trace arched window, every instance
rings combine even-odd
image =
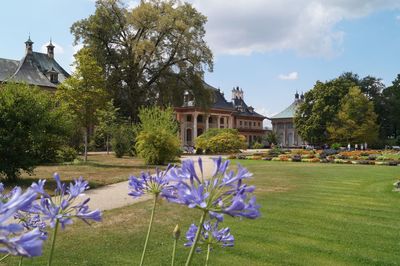
[[[191,122],[192,120],[192,115],[188,114],[190,115],[186,115],[186,120],[187,122]]]
[[[197,121],[198,123],[202,123],[203,121],[203,115],[198,115],[197,117]]]
[[[222,116],[220,119],[220,124],[224,124],[224,118]]]

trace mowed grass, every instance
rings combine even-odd
[[[273,162],[259,161],[236,161],[249,168],[255,174],[250,183],[257,186],[257,199],[261,207],[262,217],[256,220],[241,220],[229,218],[221,225],[230,226],[236,241],[234,248],[219,249],[214,251],[210,259],[210,265],[380,265],[400,265],[400,194],[392,191],[393,187],[392,183],[400,177],[400,168],[396,167]],[[56,244],[55,265],[137,265],[139,261],[152,202],[144,202],[136,205],[105,212],[103,222],[89,227],[81,222],[76,223],[60,233]],[[199,212],[164,202],[157,210],[154,230],[150,241],[146,265],[169,265],[172,241],[171,232],[177,223],[181,225],[183,238],[189,224],[199,219]],[[184,240],[182,238],[177,253],[178,259],[176,265],[183,265],[188,249],[183,247]],[[24,261],[24,265],[44,265],[48,252],[48,243],[43,257]],[[204,265],[204,253],[195,254],[195,265]],[[14,266],[18,261],[13,259],[6,262]]]
[[[36,167],[32,175],[28,175],[27,173],[23,173],[20,180],[15,184],[5,183],[9,187],[16,185],[24,187],[29,187],[33,181],[34,182],[40,179],[47,179],[47,183],[46,187],[51,191],[53,191],[56,185],[53,178],[55,172],[59,173],[63,181],[69,182],[81,176],[89,182],[91,188],[95,188],[106,185],[128,180],[129,176],[132,175],[138,174],[143,171],[150,170],[154,167],[152,166],[146,166],[143,160],[135,157],[130,157],[116,158],[115,155],[110,153],[109,155],[105,154],[89,154],[87,162],[79,161],[75,163],[57,164],[44,165]]]

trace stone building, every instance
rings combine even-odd
[[[184,101],[183,106],[174,108],[177,116],[177,119],[180,124],[180,136],[183,147],[195,147],[194,139],[211,128],[234,128],[238,130],[240,134],[244,135],[249,145],[256,141],[260,141],[265,132],[263,128],[263,121],[266,117],[254,111],[253,107],[247,105],[244,100],[244,91],[238,87],[232,89],[232,99],[228,102],[221,91],[205,83],[205,87],[212,90],[214,96],[212,106],[206,111],[196,106],[195,100],[189,90],[184,93]]]
[[[270,118],[272,124],[273,130],[277,135],[279,140],[279,144],[284,147],[300,147],[306,145],[306,144],[297,133],[294,122],[294,119],[297,106],[304,100],[304,94],[299,95],[296,91],[294,102],[284,110]]]
[[[54,46],[51,41],[47,46],[47,53],[33,52],[33,43],[29,37],[25,44],[25,56],[20,60],[13,60],[0,58],[0,83],[6,82],[11,81],[9,82],[25,83],[31,85],[37,86],[43,89],[50,90],[55,90],[58,84],[62,82],[70,76],[57,62],[54,57]]]

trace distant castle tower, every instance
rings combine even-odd
[[[54,50],[55,46],[52,44],[52,40],[50,38],[50,42],[47,46],[47,53],[48,57],[53,59],[54,57]]]
[[[244,100],[244,93],[242,89],[239,89],[238,85],[235,89],[235,86],[232,90],[232,100],[239,99]]]
[[[25,42],[26,48],[26,54],[32,54],[33,50],[33,43],[34,43],[31,39],[29,34],[28,40]]]

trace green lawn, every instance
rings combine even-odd
[[[257,198],[262,207],[262,218],[255,220],[237,220],[228,218],[225,224],[230,226],[236,240],[234,248],[216,250],[211,256],[210,265],[377,265],[400,265],[400,193],[392,192],[392,183],[400,177],[400,167],[296,163],[253,161],[238,161],[255,173],[251,183],[257,185]],[[102,223],[89,227],[79,221],[59,235],[55,257],[55,265],[138,265],[150,210],[150,201],[141,204],[106,212]],[[164,202],[156,214],[155,227],[149,245],[149,255],[146,261],[146,265],[170,265],[171,233],[176,223],[182,224],[183,237],[189,224],[198,220],[198,212]],[[182,265],[188,250],[180,245],[178,252],[179,260],[176,265]],[[24,265],[44,265],[44,257],[30,261],[26,260]],[[196,265],[204,265],[204,253],[195,255]],[[9,260],[10,265],[15,265],[17,260]]]
[[[71,181],[75,178],[81,176],[88,180],[91,188],[95,188],[114,183],[128,180],[130,175],[138,174],[143,171],[154,168],[146,166],[143,160],[133,157],[116,158],[114,154],[107,155],[105,154],[89,154],[87,162],[83,162],[81,157],[79,161],[72,163],[42,165],[35,168],[33,175],[23,174],[16,184],[5,184],[9,187],[16,185],[24,187],[30,186],[32,182],[37,182],[38,179],[48,179],[47,184],[47,188],[50,188],[49,191],[53,191],[56,185],[52,176],[56,172],[60,173],[62,180],[67,182]]]

